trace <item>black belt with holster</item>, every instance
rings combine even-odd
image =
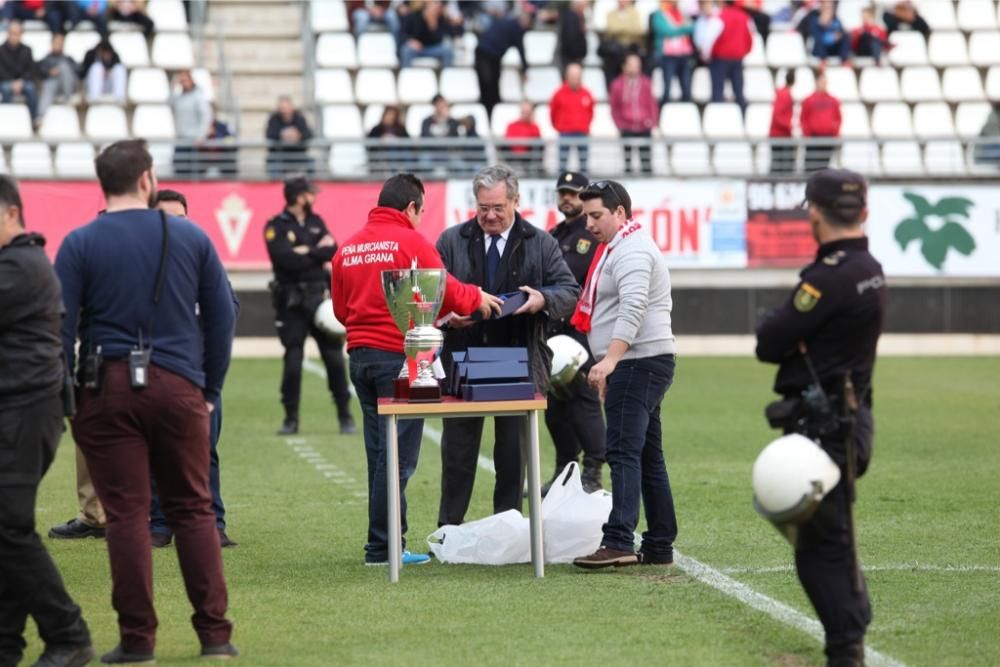
[[[268,286],[272,296],[272,305],[275,310],[283,310],[300,308],[312,314],[327,296],[327,286],[325,282],[287,282],[271,281]]]

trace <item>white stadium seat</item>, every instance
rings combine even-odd
[[[748,105],[745,118],[745,127],[747,136],[751,139],[765,139],[769,134],[772,112],[772,105],[765,103],[753,103]]]
[[[897,101],[901,99],[897,75],[895,69],[888,67],[868,67],[861,70],[860,86],[860,96],[862,100],[869,103]]]
[[[123,65],[127,68],[146,67],[150,66],[150,55],[145,37],[139,32],[113,32],[109,38]],[[190,42],[190,38],[184,33],[166,33],[167,40],[160,47],[161,58],[157,62],[157,66],[172,69],[179,69],[193,66],[193,60]],[[179,66],[173,64],[181,61],[184,57],[184,47],[179,43],[187,39],[187,64]],[[168,52],[172,49],[176,49],[177,53]],[[154,40],[154,52],[156,48]]]
[[[882,148],[882,163],[885,174],[891,176],[910,176],[924,174],[923,162],[919,145],[915,142],[909,141],[893,142],[884,144]]]
[[[955,129],[960,138],[969,139],[978,137],[991,111],[992,107],[988,102],[965,102],[958,105],[955,114]]]
[[[490,121],[484,106],[478,103],[452,104],[451,113],[452,117],[458,119],[468,116],[472,116],[475,120],[476,130],[479,137],[488,138],[490,130]]]
[[[845,31],[849,32],[862,25],[862,21],[861,12],[863,8],[870,6],[870,0],[840,0],[837,4],[837,17],[840,21]]]
[[[500,78],[500,97],[503,102],[520,102],[524,98],[524,94],[520,71],[508,68],[502,68]],[[467,99],[462,101],[474,101],[478,99],[478,78],[475,82],[466,95],[467,96],[474,96],[474,99]]]
[[[994,30],[989,31],[979,31],[971,33],[969,40],[969,58],[972,64],[980,67],[1000,64],[1000,32]]]
[[[366,67],[385,67],[395,69],[399,67],[395,40],[390,33],[380,33],[366,32],[359,37],[357,45],[357,53],[358,61]]]
[[[359,142],[340,142],[332,144],[329,158],[330,171],[336,175],[354,177],[365,172],[367,168],[367,156],[364,144]]]
[[[868,113],[866,107],[860,103],[844,103],[841,108],[842,121],[841,128],[841,136],[846,139],[852,138],[857,139],[862,139],[871,137],[871,130]]]
[[[943,82],[943,98],[949,102],[981,101],[985,99],[982,81],[979,72],[974,66],[948,68],[944,71]]]
[[[141,104],[136,106],[133,114],[132,123],[133,136],[140,137],[151,140],[173,140],[176,136],[176,130],[172,110],[166,104]]]
[[[548,104],[540,104],[535,107],[534,120],[539,127],[540,133],[543,139],[550,139],[558,137],[558,132],[552,127],[550,113],[550,109]]]
[[[931,64],[940,67],[969,65],[969,59],[966,38],[961,32],[935,32],[931,34],[928,46],[928,51]]]
[[[38,62],[51,52],[51,33],[47,31],[41,31],[25,30],[22,34],[22,43],[31,49],[33,59]]]
[[[748,102],[768,102],[773,101],[775,93],[775,83],[771,76],[769,69],[762,67],[748,67],[744,69],[744,93],[745,97]]]
[[[826,70],[827,86],[828,92],[842,102],[853,102],[858,101],[860,97],[857,80],[854,70],[848,67],[831,67]]]
[[[167,101],[170,93],[168,80],[164,70],[157,68],[137,68],[129,71],[128,88],[128,99],[133,103],[163,103]]]
[[[867,141],[847,142],[840,148],[840,166],[869,176],[880,175],[882,170],[879,149],[876,143]]]
[[[924,163],[927,172],[932,175],[952,175],[963,174],[967,172],[966,158],[961,144],[957,141],[928,141],[925,147],[924,156]]]
[[[595,0],[592,11],[593,28],[597,33],[602,33],[606,30],[608,14],[616,10],[618,5],[617,0]]]
[[[350,28],[345,3],[341,0],[323,0],[316,2],[310,2],[312,31],[320,33],[331,32],[346,32]]]
[[[189,28],[182,0],[149,0],[146,7],[147,14],[154,22],[157,32],[186,32]]]
[[[744,59],[744,67],[762,67],[767,65],[767,59],[763,40],[758,32],[754,31],[751,38],[753,38],[751,51]]]
[[[562,83],[558,69],[554,67],[534,67],[528,69],[524,87],[524,98],[535,103],[548,102]]]
[[[392,69],[367,67],[359,70],[355,80],[355,98],[358,104],[364,105],[371,104],[398,104],[398,97],[396,87],[396,78]]]
[[[363,127],[367,137],[367,132],[377,125],[381,122],[382,116],[385,106],[376,104],[365,107],[362,117],[362,121]]]
[[[659,127],[662,134],[668,138],[702,138],[701,117],[697,106],[692,103],[669,103],[661,107]]]
[[[590,145],[590,166],[591,174],[599,176],[609,176],[618,177],[624,170],[624,153],[622,144],[615,141],[604,141]],[[591,137],[607,140],[621,136],[613,120],[609,105],[605,103],[595,104],[594,118],[591,128]]]
[[[694,69],[691,86],[693,100],[698,103],[706,103],[710,101],[712,93],[710,74],[708,68],[703,67]],[[670,101],[680,101],[682,95],[679,83],[675,78],[671,83],[671,88]],[[732,98],[731,87],[727,80],[723,95]],[[662,98],[662,85],[661,85],[660,96],[656,99]],[[660,75],[660,80],[662,84],[662,72],[658,72]]]
[[[556,48],[557,37],[555,32],[549,31],[536,31],[532,30],[525,33],[524,40],[525,53],[529,66],[547,66],[552,64]],[[519,57],[514,49],[509,49],[508,54],[513,54],[519,66]]]
[[[983,29],[990,30],[997,28],[997,14],[993,0],[959,0],[957,10],[957,23],[960,30],[967,31],[979,30]]]
[[[796,80],[792,90],[793,99],[800,101],[804,99],[814,92],[815,88],[815,78],[814,71],[808,67],[800,67],[796,69]]]
[[[903,32],[897,31],[892,34],[889,40],[893,47],[889,52],[889,59],[892,64],[898,67],[928,64],[927,51],[927,45],[922,34],[918,32]]]
[[[583,69],[582,81],[582,85],[590,91],[596,103],[606,102],[608,98],[607,94],[608,88],[603,70],[595,67],[587,67]]]
[[[13,145],[11,152],[11,169],[15,176],[44,177],[53,177],[53,171],[51,151],[47,144],[38,142],[21,142]]]
[[[473,68],[457,67],[441,69],[439,92],[449,101],[453,103],[478,101],[479,97],[478,79]],[[501,92],[504,87],[501,80]],[[519,76],[514,72],[515,77]]]
[[[806,53],[803,40],[800,34],[794,31],[787,32],[773,32],[769,35],[766,45],[767,62],[772,67],[798,67],[806,64]]]
[[[705,136],[709,139],[741,139],[745,138],[744,122],[742,112],[738,104],[732,103],[711,103],[705,106],[702,118],[702,124]]]
[[[92,178],[96,177],[94,164],[95,152],[93,145],[83,142],[71,142],[69,143],[60,143],[57,147],[55,153],[55,171],[58,176],[64,177]]]
[[[159,177],[169,176],[173,175],[173,158],[174,148],[171,143],[157,142],[152,142],[148,144],[148,149],[153,159],[153,164]]]
[[[87,111],[84,128],[86,134],[89,138],[100,141],[113,141],[128,138],[128,125],[126,116],[124,111],[120,106],[107,104],[90,105]]]
[[[80,125],[77,111],[74,107],[66,105],[52,105],[46,112],[39,130],[39,136],[46,140],[73,140],[80,138]]]
[[[216,100],[214,83],[210,71],[206,68],[195,68],[191,70],[191,75],[195,85],[199,87],[210,103]]]
[[[958,26],[956,18],[955,5],[951,0],[944,1],[940,0],[919,0],[917,3],[917,9],[920,15],[928,24],[933,31],[939,31],[956,30]]]
[[[356,105],[352,104],[339,104],[323,106],[323,133],[325,138],[332,139],[355,139],[366,134],[363,128],[361,114]]]
[[[723,175],[744,175],[754,173],[754,163],[752,146],[744,142],[720,143],[715,145],[712,152],[712,166],[716,174]]]
[[[620,133],[613,120],[611,112],[610,105],[606,103],[600,103],[595,105],[593,122],[591,123],[590,136],[598,138],[618,138]]]
[[[955,136],[955,130],[950,109],[946,103],[940,102],[926,102],[915,105],[913,116],[914,135],[921,139],[933,139],[950,138]]]
[[[900,84],[902,100],[910,103],[936,101],[942,99],[942,92],[937,70],[931,67],[918,66],[903,69]]]
[[[910,139],[913,135],[913,130],[910,109],[906,104],[894,102],[883,102],[875,105],[872,115],[872,130],[874,135],[881,139]]]
[[[597,34],[591,30],[586,33],[587,41],[587,52],[582,63],[586,67],[600,67],[602,64],[602,60],[597,54],[600,40]]]
[[[357,53],[354,36],[348,33],[339,33],[337,34],[322,34],[317,41],[316,50],[316,62],[319,67],[354,69],[358,67]]]
[[[435,70],[423,68],[407,68],[399,71],[397,86],[399,100],[401,104],[423,103],[430,102],[433,97],[438,94],[438,78]]]
[[[96,31],[73,30],[66,35],[63,52],[79,64],[83,61],[87,52],[95,47],[100,41],[100,36]]]
[[[1000,101],[1000,66],[993,66],[988,70],[986,78],[985,89],[987,98],[995,102]]]
[[[331,69],[318,69],[315,74],[314,81],[315,100],[320,104],[345,103],[355,103],[353,85],[349,71],[342,68],[335,68]]]
[[[670,158],[670,168],[674,173],[682,175],[702,175],[709,172],[711,167],[709,156],[709,148],[708,144],[696,142],[671,143]]]
[[[190,37],[187,33],[161,33],[154,37],[152,48],[152,61],[154,65],[168,70],[189,69],[194,66],[193,49]],[[130,33],[141,39],[141,35],[137,33]]]
[[[493,137],[500,138],[504,137],[508,125],[519,118],[520,112],[520,105],[513,103],[500,103],[493,108],[491,119],[491,133]]]
[[[434,110],[432,104],[416,104],[410,106],[406,111],[405,124],[408,134],[412,137],[416,138],[421,136],[421,126],[423,121],[432,114]],[[452,113],[453,118],[455,113]]]
[[[0,104],[0,140],[7,141],[18,141],[30,139],[33,134],[32,122],[28,108],[23,104]]]

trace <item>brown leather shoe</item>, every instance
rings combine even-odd
[[[574,559],[573,564],[578,567],[586,569],[600,569],[608,567],[617,567],[630,566],[639,564],[639,556],[633,551],[625,551],[608,548],[602,545],[598,550],[587,556]]]

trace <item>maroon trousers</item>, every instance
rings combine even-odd
[[[227,598],[220,545],[209,487],[209,449],[204,446],[209,436],[209,414],[201,390],[186,379],[153,364],[149,371],[149,387],[139,390],[131,389],[126,361],[106,361],[101,390],[82,390],[72,428],[73,436],[83,452],[99,498],[107,515],[107,541],[112,577],[112,603],[118,615],[122,647],[129,652],[153,652],[157,620],[153,604],[151,536],[149,527],[150,473],[155,477],[163,510],[176,535],[176,548],[187,593],[194,610],[192,624],[203,646],[229,642],[233,626],[225,617]]]

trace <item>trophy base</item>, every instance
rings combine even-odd
[[[408,401],[411,403],[417,403],[442,402],[442,393],[439,385],[433,386],[410,386],[409,389]]]
[[[393,399],[405,401],[410,398],[410,388],[409,379],[404,377],[405,378],[396,378],[393,382]]]

